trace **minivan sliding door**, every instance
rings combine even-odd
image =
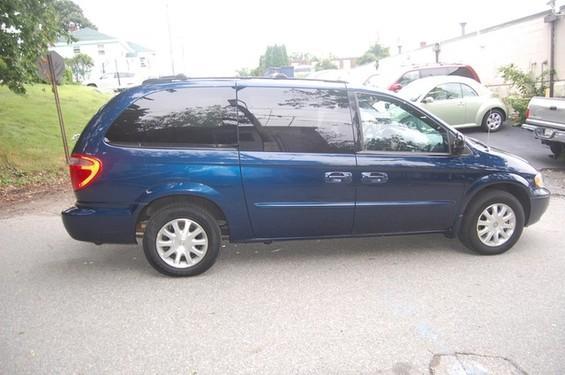
[[[317,236],[351,235],[352,230],[355,200],[355,190],[353,182],[353,172],[356,164],[354,151],[353,130],[347,93],[343,84],[322,89],[313,87],[256,87],[243,81],[237,91],[237,104],[239,111],[239,142],[242,177],[249,215],[256,238],[295,238]]]

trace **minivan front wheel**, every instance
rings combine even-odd
[[[193,276],[204,272],[213,265],[218,255],[221,238],[219,228],[214,217],[204,210],[195,206],[169,206],[161,209],[149,219],[143,238],[143,248],[148,262],[158,271],[169,276]]]
[[[496,190],[492,190],[482,194],[475,198],[466,211],[464,215],[460,236],[461,240],[466,247],[480,254],[487,255],[491,255],[500,254],[510,249],[519,239],[523,230],[525,219],[524,210],[521,204],[517,198],[511,194],[504,191]]]

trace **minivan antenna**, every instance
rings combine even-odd
[[[487,146],[489,150],[490,148],[490,140],[491,128],[488,124],[488,120],[487,122]],[[489,118],[492,112],[492,107],[488,112],[487,119]]]

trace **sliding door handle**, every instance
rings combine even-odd
[[[325,175],[325,182],[328,183],[332,184],[343,183],[351,183],[352,181],[352,173],[350,172],[333,171],[331,172],[326,172]]]
[[[361,182],[364,184],[383,184],[388,182],[388,174],[384,172],[362,172],[361,177]]]

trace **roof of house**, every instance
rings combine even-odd
[[[64,37],[57,40],[56,44],[60,45],[75,44],[79,44],[83,43],[88,44],[99,42],[117,42],[121,41],[117,38],[100,32],[91,28],[83,28],[78,30],[71,33],[71,35],[75,41],[69,43],[67,39]],[[153,53],[154,51],[150,49],[144,47],[136,43],[130,42],[125,42],[126,47],[132,52],[128,52],[128,57],[132,57],[137,56],[138,53]]]
[[[154,52],[154,50],[149,49],[138,44],[131,42],[127,41],[129,42],[126,42],[129,47],[130,48],[136,53],[150,52]]]
[[[76,41],[81,42],[106,41],[111,40],[117,40],[117,38],[108,35],[100,32],[91,28],[83,28],[78,30],[71,33],[71,35]],[[57,43],[62,43],[67,44],[67,39],[64,37],[57,39]]]

